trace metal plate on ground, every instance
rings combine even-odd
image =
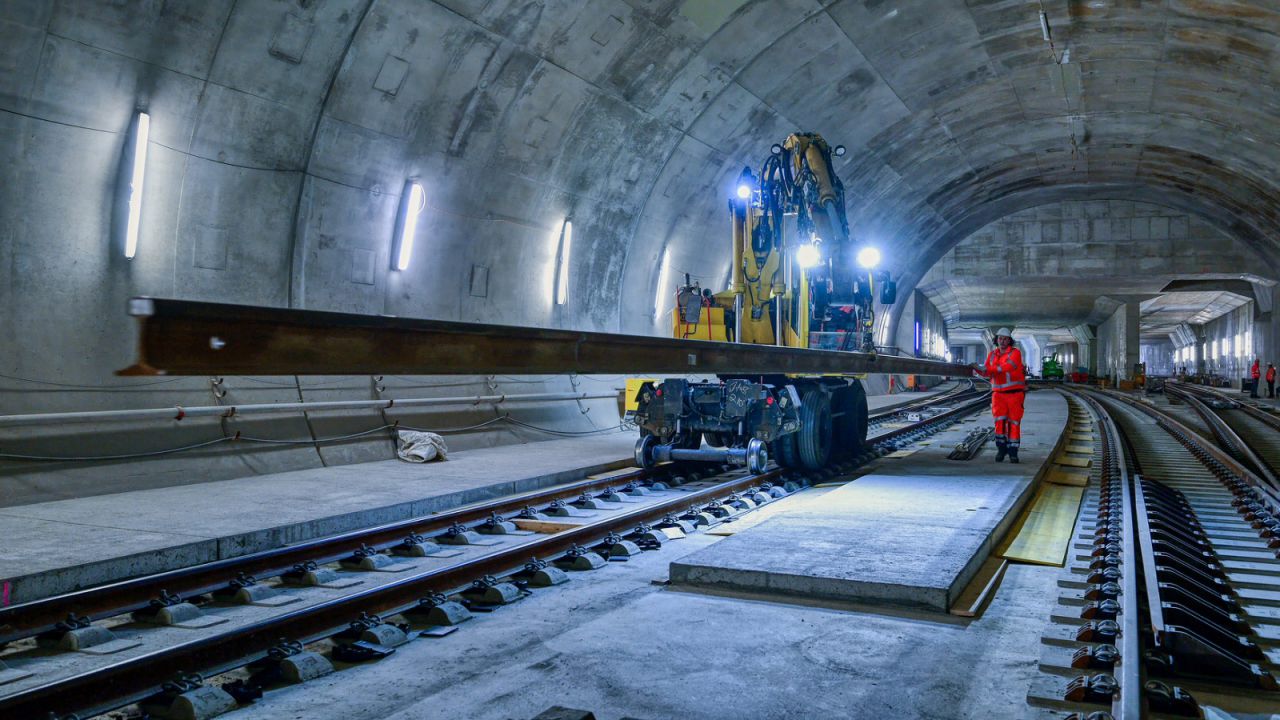
[[[262,607],[278,607],[298,602],[300,602],[302,598],[293,595],[281,594],[270,595],[247,604]]]
[[[139,641],[122,639],[118,639],[85,648],[77,649],[76,652],[96,656],[109,655],[140,646],[143,644]],[[4,672],[0,671],[0,676]]]
[[[1092,466],[1092,457],[1075,457],[1069,456],[1057,459],[1055,462],[1066,466],[1086,468]]]
[[[342,589],[352,587],[356,585],[362,584],[365,580],[354,578],[347,578],[343,578],[333,582],[325,583],[314,586],[333,589]]]
[[[179,623],[174,623],[166,626],[187,629],[201,629],[228,622],[228,618],[206,615],[200,615],[200,616],[189,619]]]
[[[0,668],[0,685],[2,685],[24,679],[24,678],[31,677],[34,673],[15,668]]]

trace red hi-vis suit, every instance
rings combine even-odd
[[[987,356],[984,368],[979,372],[992,383],[992,408],[996,444],[1006,444],[1011,450],[1020,446],[1020,422],[1023,417],[1026,385],[1025,370],[1020,351],[1012,346],[1007,349],[995,348]]]

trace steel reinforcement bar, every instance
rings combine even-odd
[[[128,308],[140,321],[139,351],[135,364],[119,372],[123,375],[221,375],[490,374],[645,373],[747,375],[778,374],[846,374],[889,373],[972,376],[967,365],[904,357],[730,343],[325,312],[135,297]]]

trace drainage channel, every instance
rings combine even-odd
[[[1102,442],[1096,449],[1094,471],[1078,524],[1069,568],[1060,582],[1062,593],[1043,640],[1045,681],[1034,684],[1027,698],[1032,706],[1073,712],[1077,718],[1136,717],[1202,717],[1211,708],[1234,714],[1272,711],[1280,701],[1276,680],[1280,651],[1280,531],[1266,485],[1204,437],[1161,410],[1121,394],[1074,391],[1075,401],[1089,407]]]
[[[130,581],[44,601],[42,607],[10,608],[1,627],[14,642],[0,659],[0,717],[87,717],[135,705],[152,717],[211,717],[261,696],[263,690],[329,673],[338,664],[380,659],[414,638],[447,635],[469,616],[514,602],[538,587],[560,585],[575,571],[594,569],[736,516],[935,433],[986,405],[983,395],[904,427],[876,435],[856,459],[811,473],[776,469],[754,476],[718,467],[699,470],[666,466],[651,474],[630,473],[506,499],[403,523],[316,542],[308,561],[293,547],[271,552]],[[48,628],[54,608],[85,609]],[[243,570],[260,566],[268,582]],[[432,536],[413,524],[431,522]],[[241,677],[218,684],[231,670]]]

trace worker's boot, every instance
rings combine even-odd
[[[1019,463],[1018,450],[1018,446],[1012,446],[1007,449],[1009,457],[1010,462],[1015,464]]]
[[[996,441],[997,453],[995,459],[996,462],[1003,462],[1008,451],[1006,443],[1002,441]]]

